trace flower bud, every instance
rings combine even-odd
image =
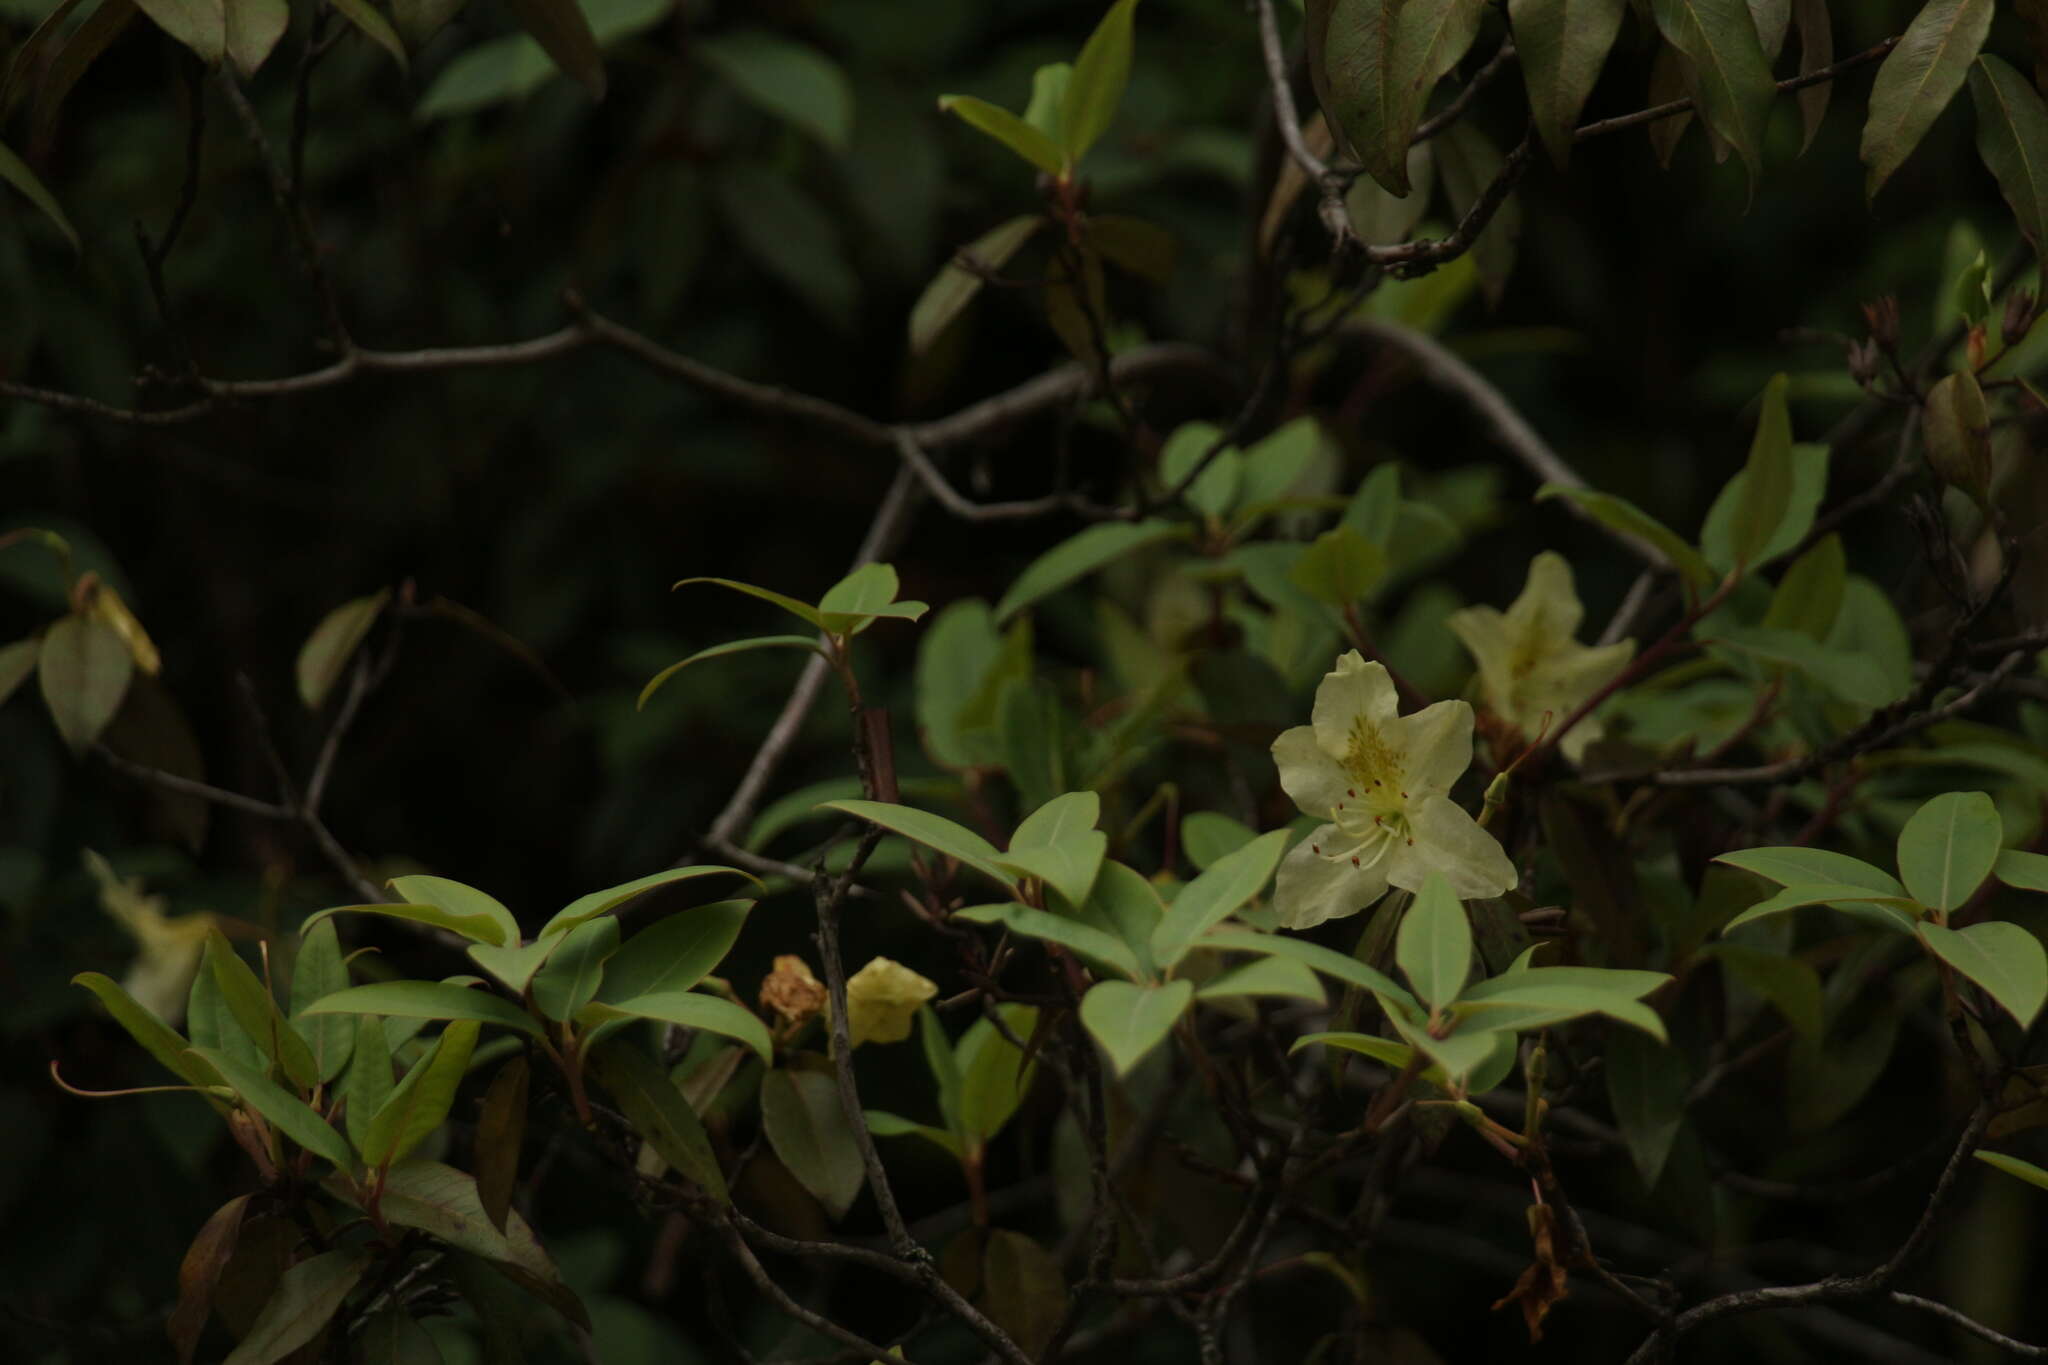
[[[1871,338],[1882,352],[1888,353],[1896,348],[1900,339],[1900,313],[1896,296],[1886,295],[1861,306]]]
[[[1868,387],[1876,381],[1881,369],[1881,358],[1875,342],[1867,340],[1850,342],[1846,356],[1849,373],[1859,386]]]

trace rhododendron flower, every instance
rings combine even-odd
[[[1470,764],[1474,717],[1464,701],[1442,701],[1406,717],[1399,716],[1396,689],[1386,669],[1352,651],[1342,656],[1317,690],[1311,725],[1285,731],[1272,749],[1283,787],[1304,813],[1328,821],[1291,849],[1279,868],[1274,907],[1283,925],[1298,929],[1357,913],[1379,899],[1390,886],[1419,891],[1432,870],[1442,873],[1461,900],[1498,896],[1517,884],[1517,873],[1498,842],[1448,796],[1449,788]]]
[[[1574,638],[1584,615],[1568,562],[1553,552],[1544,552],[1532,560],[1523,592],[1504,613],[1489,607],[1470,607],[1451,613],[1447,623],[1476,660],[1484,704],[1489,711],[1533,741],[1548,725],[1554,728],[1618,673],[1634,653],[1634,641],[1591,647],[1579,644]],[[1557,748],[1576,764],[1587,745],[1601,734],[1600,724],[1589,716],[1564,735]]]
[[[848,1026],[851,1045],[858,1046],[864,1042],[898,1042],[908,1037],[919,1008],[937,993],[936,984],[915,971],[884,957],[875,957],[847,981]]]
[[[144,894],[140,878],[119,878],[102,856],[89,850],[84,855],[87,868],[98,883],[101,907],[135,938],[139,950],[121,984],[124,990],[139,1004],[173,1027],[183,1020],[192,983],[198,971],[214,916],[206,912],[174,916],[163,914],[164,897]]]

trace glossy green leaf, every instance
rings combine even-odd
[[[269,1054],[237,1022],[220,990],[216,977],[202,960],[201,969],[194,973],[188,995],[186,1015],[186,1029],[193,1045],[223,1049],[246,1066],[267,1074],[273,1064]]]
[[[1596,82],[1618,33],[1627,0],[1509,0],[1508,13],[1526,86],[1531,118],[1558,167],[1567,165],[1579,115]]]
[[[289,24],[289,9],[284,0],[220,0],[223,12],[226,53],[244,80],[253,77],[283,36]]]
[[[1107,836],[1098,831],[1084,830],[1070,835],[1060,842],[1013,849],[997,858],[998,867],[1020,876],[1035,878],[1054,888],[1072,905],[1085,904],[1103,862],[1107,847]]]
[[[26,163],[4,145],[0,143],[0,181],[5,181],[21,193],[61,231],[75,252],[82,249],[76,232],[58,202]]]
[[[2048,252],[2048,106],[2030,82],[2006,63],[1988,53],[1975,59],[1968,78],[1976,115],[1976,140],[1981,160],[1992,173],[2023,235],[2034,247],[2038,259]]]
[[[397,981],[354,987],[313,1003],[302,1012],[308,1015],[333,1013],[364,1014],[418,1019],[467,1020],[496,1024],[538,1037],[542,1030],[529,1015],[496,995],[459,985],[420,981]]]
[[[189,1050],[212,1067],[249,1107],[300,1146],[346,1171],[354,1161],[348,1144],[342,1135],[297,1097],[282,1089],[256,1068],[247,1065],[216,1048],[195,1047]]]
[[[44,633],[37,659],[39,689],[57,730],[74,753],[81,753],[96,743],[118,711],[136,667],[130,651],[117,634],[100,622],[71,614],[56,620]]]
[[[822,628],[834,634],[858,633],[879,616],[917,620],[928,610],[924,603],[896,601],[900,581],[894,567],[881,563],[867,563],[854,570],[827,591],[819,601]]]
[[[2006,1154],[1978,1150],[1972,1154],[1976,1159],[2001,1171],[2044,1189],[2048,1189],[2048,1171],[2027,1161]]]
[[[908,1136],[920,1137],[943,1149],[956,1158],[964,1156],[964,1149],[958,1137],[946,1129],[920,1123],[886,1111],[866,1110],[863,1114],[872,1136],[878,1138]]]
[[[285,1019],[266,985],[236,953],[218,929],[209,930],[202,969],[210,972],[229,1012],[242,1029],[302,1092],[311,1090],[320,1078],[320,1069],[304,1039]]]
[[[1014,903],[973,906],[954,911],[952,917],[974,923],[1001,924],[1018,934],[1056,943],[1132,978],[1143,976],[1143,970],[1136,956],[1126,944],[1111,934],[1075,919]]]
[[[502,946],[513,946],[521,942],[517,920],[504,905],[484,892],[451,879],[435,876],[416,874],[393,878],[390,884],[407,903],[433,906],[452,916],[470,917],[483,916],[497,927],[498,937],[486,940]],[[470,937],[483,939],[484,935],[471,933]]]
[[[1405,1044],[1371,1035],[1349,1032],[1321,1032],[1302,1035],[1291,1043],[1288,1051],[1292,1053],[1313,1045],[1323,1045],[1364,1055],[1397,1071],[1404,1070],[1413,1058],[1414,1049]]]
[[[368,904],[332,907],[308,916],[301,926],[301,933],[310,933],[317,925],[338,914],[371,914],[431,925],[483,944],[498,945],[506,931],[502,922],[489,913],[452,911],[435,904],[373,903]]]
[[[908,321],[910,351],[915,355],[924,353],[983,288],[988,275],[997,274],[1048,220],[1041,214],[1013,217],[959,249],[937,273],[914,304]],[[973,269],[958,263],[958,256],[973,262]]]
[[[511,991],[523,997],[527,991],[534,977],[563,941],[562,935],[540,939],[524,946],[501,947],[480,943],[470,945],[467,951],[468,957]]]
[[[1222,857],[1241,848],[1257,836],[1255,832],[1241,822],[1216,812],[1197,811],[1183,818],[1180,833],[1182,851],[1198,871],[1206,870]]]
[[[362,1158],[371,1168],[383,1168],[401,1160],[445,1121],[469,1066],[481,1025],[471,1019],[448,1023],[430,1052],[419,1060],[397,1084],[369,1120],[362,1145]]]
[[[1327,995],[1314,971],[1305,964],[1291,958],[1265,957],[1221,974],[1198,987],[1197,998],[1203,1000],[1249,997],[1280,997],[1304,999],[1320,1004],[1327,1003]]]
[[[1194,946],[1223,950],[1248,952],[1291,958],[1302,962],[1323,974],[1376,995],[1383,995],[1411,1008],[1415,1006],[1414,998],[1390,978],[1354,958],[1306,940],[1282,934],[1267,934],[1248,929],[1211,929]]]
[[[1816,905],[1824,905],[1850,912],[1861,911],[1865,916],[1903,933],[1913,932],[1917,907],[1912,900],[1851,884],[1794,883],[1738,914],[1721,927],[1723,933],[1755,920],[1786,911]]]
[[[298,653],[295,671],[299,696],[308,709],[319,710],[391,598],[391,589],[387,588],[353,600],[327,613],[309,636]]]
[[[815,137],[829,148],[844,151],[851,136],[854,116],[854,88],[840,67],[816,49],[753,28],[696,39],[690,51],[749,101],[766,112]]]
[[[1847,557],[1839,535],[1830,533],[1790,565],[1775,591],[1762,625],[1767,629],[1798,632],[1818,641],[1825,641],[1840,610],[1847,584]]]
[[[392,1048],[381,1019],[370,1015],[354,1018],[355,1036],[350,1065],[343,1079],[342,1092],[345,1099],[344,1122],[349,1140],[359,1152],[368,1140],[372,1120],[388,1098],[394,1086]]]
[[[1003,1129],[1028,1091],[1034,1069],[1024,1056],[986,1017],[974,1021],[953,1051],[960,1079],[959,1118],[961,1134],[970,1150],[980,1148]],[[997,1008],[1011,1035],[1028,1043],[1038,1023],[1036,1007],[1006,1004]]]
[[[320,1253],[284,1270],[274,1291],[237,1347],[226,1358],[222,1365],[274,1365],[315,1339],[334,1317],[375,1259],[369,1250],[336,1249]]]
[[[715,875],[729,875],[742,878],[759,886],[759,879],[739,869],[720,865],[692,865],[662,871],[580,897],[556,913],[542,928],[540,937],[550,937],[567,931],[596,916],[615,910],[635,898],[658,887]]]
[[[1470,974],[1473,944],[1470,925],[1464,908],[1441,873],[1432,871],[1401,919],[1396,939],[1396,960],[1419,1001],[1437,1011],[1457,999]]]
[[[1324,111],[1366,170],[1379,183],[1398,197],[1410,193],[1406,162],[1413,133],[1435,85],[1469,50],[1485,8],[1484,0],[1309,0],[1304,12],[1310,74]]]
[[[2034,935],[2020,926],[2006,921],[1983,921],[1957,931],[1925,920],[1917,928],[1925,945],[1963,976],[1979,985],[2025,1029],[2030,1027],[2048,996],[2048,953]]]
[[[1730,546],[1737,567],[1744,570],[1754,565],[1788,514],[1794,489],[1789,414],[1786,399],[1788,380],[1782,372],[1771,379],[1765,388],[1758,423],[1744,470],[1745,480],[1738,504]]]
[[[1288,844],[1288,830],[1271,831],[1219,860],[1180,890],[1151,935],[1152,956],[1162,970],[1170,970],[1198,939],[1261,892],[1272,877]]]
[[[1668,528],[1624,499],[1590,489],[1544,484],[1537,492],[1538,501],[1559,496],[1578,505],[1602,525],[1646,541],[1661,551],[1696,591],[1710,587],[1719,577],[1708,565],[1700,552]]]
[[[1763,133],[1777,90],[1746,0],[1651,0],[1657,29],[1689,63],[1689,82],[1700,113],[1709,128],[1736,150],[1749,170],[1752,185],[1760,172]]]
[[[1491,1031],[1536,1029],[1592,1013],[1607,1016],[1663,1041],[1667,1034],[1658,1012],[1626,994],[1586,986],[1551,983],[1536,979],[1544,969],[1533,969],[1506,980],[1506,984],[1477,998],[1470,995],[1460,999],[1452,1009],[1460,1022],[1455,1034],[1476,1030]]]
[[[721,1201],[730,1203],[727,1185],[713,1146],[695,1110],[659,1065],[626,1039],[615,1039],[601,1045],[589,1056],[589,1072],[609,1091],[635,1129],[671,1167]]]
[[[765,1026],[756,1014],[730,1001],[698,992],[666,990],[621,1000],[598,1003],[589,1007],[602,1016],[620,1014],[663,1021],[732,1038],[752,1048],[765,1062],[773,1063],[773,1042]]]
[[[839,810],[902,835],[980,872],[1007,888],[1012,880],[997,864],[1000,856],[993,846],[972,831],[952,821],[914,808],[866,800],[845,800],[823,803],[827,808]]]
[[[1385,577],[1388,567],[1385,552],[1347,526],[1341,525],[1321,535],[1300,553],[1288,575],[1290,581],[1318,601],[1341,610],[1359,603]]]
[[[1945,912],[1965,902],[1990,874],[1997,861],[2004,831],[1995,803],[1983,792],[1948,792],[1930,799],[1909,818],[1899,835],[1897,853],[1901,877],[1908,891],[1925,906]]]
[[[133,999],[119,983],[99,972],[84,972],[71,978],[72,984],[85,987],[98,997],[109,1013],[155,1060],[187,1083],[202,1087],[224,1084],[219,1073],[191,1056],[186,1039]]]
[[[1907,158],[1965,82],[1988,33],[1994,10],[1993,0],[1928,0],[1879,68],[1871,89],[1868,116],[1861,136],[1860,157],[1869,169],[1865,192],[1872,197]]]
[[[1132,553],[1183,534],[1182,528],[1168,521],[1150,519],[1136,522],[1105,522],[1085,529],[1039,556],[1018,576],[995,609],[994,618],[997,625],[1025,607]]]
[[[349,978],[332,921],[325,921],[304,932],[293,968],[290,999],[294,1027],[313,1055],[319,1080],[325,1083],[340,1075],[353,1051],[357,1023],[343,1016],[300,1017],[305,1008],[317,1000],[349,987]]]
[[[823,630],[823,622],[819,610],[811,604],[768,589],[730,579],[704,576],[681,579],[672,586],[672,591],[687,586],[703,583],[716,585],[770,602],[815,628]]]
[[[1576,989],[1632,1000],[1640,999],[1673,980],[1669,973],[1643,970],[1578,967],[1537,967],[1524,965],[1487,980],[1474,983],[1463,992],[1460,1000],[1478,1002],[1509,991],[1532,987]]]
[[[137,0],[138,7],[163,31],[209,65],[218,64],[228,52],[224,0]]]
[[[1905,888],[1897,879],[1881,869],[1848,855],[1826,850],[1801,847],[1765,847],[1730,852],[1719,855],[1713,860],[1747,870],[1783,886],[1826,883],[1851,886],[1893,897],[1905,897]]]
[[[1128,83],[1132,52],[1135,0],[1116,0],[1085,44],[1066,83],[1059,119],[1061,149],[1068,164],[1077,164],[1110,127]]]
[[[1498,1046],[1496,1033],[1477,1027],[1441,1038],[1434,1037],[1419,1020],[1410,1021],[1399,1008],[1388,1012],[1389,1020],[1409,1045],[1433,1062],[1452,1081],[1462,1083],[1477,1069],[1487,1064]]]
[[[751,900],[728,900],[676,911],[630,937],[606,962],[604,980],[597,998],[609,1002],[650,995],[690,990],[723,961],[741,931],[755,902]]]
[[[1685,1100],[1692,1081],[1681,1056],[1631,1030],[1614,1030],[1608,1037],[1604,1058],[1609,1101],[1632,1158],[1646,1188],[1655,1189],[1684,1118]]]
[[[405,47],[397,32],[381,12],[367,0],[333,0],[334,8],[353,26],[392,57],[402,72],[410,70]],[[379,1316],[406,1323],[419,1330],[409,1317],[401,1313],[387,1313]]]
[[[2048,893],[2048,856],[2023,850],[2000,850],[1994,865],[1993,874],[2005,885],[2018,889]]]
[[[620,945],[620,929],[616,918],[602,917],[587,920],[562,935],[560,943],[534,975],[530,987],[532,1000],[550,1020],[568,1021],[596,996],[605,974],[605,962]]]
[[[1063,172],[1062,153],[1052,138],[1008,110],[974,97],[961,95],[946,95],[939,98],[939,108],[954,115],[974,128],[1002,144],[1040,170],[1056,176]]]
[[[1811,528],[1826,491],[1830,448],[1820,443],[1796,443],[1790,448],[1793,483],[1785,517],[1774,534],[1756,555],[1756,562],[1766,562],[1793,548]],[[1717,495],[1700,530],[1700,552],[1716,577],[1735,566],[1733,549],[1739,509],[1747,497],[1747,468],[1737,471]]]
[[[666,682],[682,670],[699,662],[758,650],[775,648],[819,652],[820,647],[815,637],[792,635],[773,635],[732,641],[698,651],[663,669],[646,683],[636,699],[636,709],[644,709],[647,703]]]
[[[1243,454],[1224,444],[1222,430],[1209,422],[1189,422],[1177,427],[1164,443],[1159,456],[1158,479],[1164,491],[1185,488],[1181,496],[1188,507],[1208,518],[1221,519],[1237,500],[1243,481],[1244,465]]]
[[[1165,1039],[1194,996],[1194,983],[1182,980],[1149,987],[1121,981],[1102,981],[1091,987],[1081,1001],[1079,1014],[1084,1027],[1108,1053],[1117,1074],[1123,1076]]]
[[[863,1161],[832,1079],[821,1073],[780,1068],[763,1077],[760,1098],[764,1132],[779,1159],[835,1220],[843,1217],[866,1180]]]

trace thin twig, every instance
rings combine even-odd
[[[1690,97],[1579,126],[1574,132],[1574,140],[1583,140],[1644,125],[1693,111],[1696,102]],[[1778,94],[1789,93],[1832,80],[1850,71],[1882,59],[1901,41],[1894,35],[1866,50],[1825,67],[1775,83]]]

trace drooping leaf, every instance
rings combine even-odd
[[[5,181],[21,193],[61,231],[75,252],[82,249],[76,232],[56,199],[27,164],[4,144],[0,144],[0,181]]]
[[[387,18],[368,0],[333,0],[334,8],[360,32],[389,54],[403,72],[410,70],[405,45]],[[402,1313],[383,1315],[411,1324],[410,1317]]]
[[[283,1271],[276,1289],[236,1348],[227,1356],[223,1365],[274,1365],[316,1338],[326,1327],[375,1258],[368,1250],[335,1249],[316,1255]]]
[[[817,653],[821,647],[814,637],[791,635],[773,635],[732,641],[698,651],[661,670],[644,685],[636,701],[636,709],[644,709],[647,703],[666,682],[682,670],[703,661],[764,649],[793,649]]]
[[[1598,78],[1618,31],[1627,0],[1509,0],[1508,11],[1527,90],[1531,117],[1558,167],[1567,165],[1578,117]]]
[[[1979,56],[1971,66],[1968,78],[1976,115],[1976,139],[1981,160],[1992,173],[2023,235],[2034,248],[2038,259],[2048,259],[2048,106],[2031,83],[2006,63],[1988,54]]]
[[[245,1194],[229,1200],[212,1214],[188,1247],[179,1269],[179,1299],[165,1327],[182,1365],[189,1365],[211,1313],[213,1296],[223,1270],[232,1258],[251,1196]]]
[[[1454,217],[1462,222],[1504,170],[1505,161],[1498,148],[1476,124],[1461,119],[1439,135],[1435,158]],[[1470,253],[1489,303],[1498,307],[1513,269],[1522,230],[1521,206],[1518,198],[1511,192],[1474,240]]]
[[[352,1165],[353,1158],[346,1139],[307,1105],[268,1079],[262,1072],[215,1048],[195,1047],[190,1050],[214,1068],[246,1104],[300,1146],[346,1170]]]
[[[839,810],[891,830],[985,874],[1007,889],[1013,880],[997,865],[1000,855],[993,846],[972,831],[950,820],[910,807],[866,800],[844,800],[824,803],[829,808]]]
[[[1792,0],[1792,16],[1800,42],[1799,74],[1804,77],[1831,65],[1834,58],[1832,25],[1827,0]],[[1822,80],[1800,90],[1796,97],[1800,108],[1803,127],[1801,153],[1810,147],[1825,115],[1833,82]]]
[[[1136,522],[1105,522],[1088,528],[1042,554],[1018,576],[995,609],[994,620],[998,624],[1025,607],[1129,554],[1184,533],[1181,527],[1167,521],[1150,519]]]
[[[59,733],[75,754],[92,747],[118,712],[135,670],[132,655],[116,633],[98,621],[73,615],[60,618],[46,630],[36,659],[40,692]]]
[[[1146,987],[1123,981],[1101,981],[1091,987],[1080,1003],[1080,1018],[1085,1028],[1108,1053],[1118,1076],[1123,1076],[1163,1041],[1193,998],[1194,983],[1183,980]]]
[[[731,1202],[722,1169],[698,1115],[662,1068],[627,1040],[614,1038],[598,1047],[589,1058],[590,1071],[615,1100],[635,1130],[671,1166],[721,1202]]]
[[[396,981],[354,987],[312,1003],[303,1014],[366,1014],[418,1019],[467,1020],[496,1024],[538,1037],[541,1029],[528,1014],[494,994],[458,985],[420,981]]]
[[[1946,912],[1965,902],[1990,874],[1998,858],[2004,831],[1995,803],[1983,792],[1951,792],[1936,796],[1921,806],[1901,829],[1897,850],[1901,879],[1914,897],[1927,907]]]
[[[2048,996],[2048,953],[2032,933],[2008,921],[1984,921],[1957,931],[1928,921],[1917,926],[1922,941],[1960,974],[1979,985],[2025,1029],[2030,1027]]]
[[[692,43],[691,52],[760,109],[808,133],[835,150],[844,150],[852,133],[855,101],[852,86],[839,66],[817,50],[754,28],[699,39]]]
[[[1697,107],[1708,127],[1734,148],[1749,170],[1752,184],[1760,173],[1763,132],[1777,90],[1746,0],[1653,0],[1652,8],[1657,26],[1671,46],[1685,57]]]
[[[631,937],[607,960],[598,998],[610,1002],[661,993],[689,991],[720,963],[735,942],[755,902],[750,900],[729,900],[676,911]]]
[[[524,1054],[515,1054],[495,1073],[480,1110],[474,1146],[474,1165],[479,1201],[491,1223],[499,1232],[504,1232],[516,1185],[526,1123],[530,1078],[529,1064]]]
[[[1698,550],[1668,528],[1624,499],[1595,490],[1545,483],[1536,495],[1539,501],[1552,497],[1561,497],[1578,505],[1601,524],[1649,542],[1666,556],[1695,590],[1703,589],[1719,579]]]
[[[1413,133],[1436,82],[1455,66],[1472,44],[1485,7],[1482,0],[1310,0],[1304,12],[1310,74],[1326,114],[1372,177],[1397,197],[1410,193],[1406,162]]]
[[[35,672],[40,643],[39,637],[29,637],[0,648],[0,705],[4,705],[8,698]]]
[[[223,0],[138,0],[139,8],[163,31],[209,65],[218,64],[227,53],[226,17]]]
[[[909,318],[909,346],[913,355],[923,354],[982,289],[988,275],[997,274],[1048,220],[1041,215],[1024,215],[1010,219],[964,246],[934,276],[914,305]],[[961,256],[973,263],[971,267],[958,263]]]
[[[519,25],[538,42],[559,69],[586,88],[593,100],[602,100],[606,91],[606,75],[598,40],[583,9],[573,0],[506,0]]]
[[[327,614],[308,637],[298,654],[295,671],[299,696],[308,709],[318,710],[346,669],[393,594],[389,587],[346,603]]]
[[[1994,10],[1993,0],[1928,0],[1878,69],[1871,93],[1859,154],[1868,168],[1866,194],[1872,198],[1909,156],[1964,83],[1988,33]]]
[[[865,1167],[832,1079],[822,1073],[778,1068],[763,1078],[761,1086],[762,1119],[765,1132],[779,1159],[835,1220],[843,1217],[865,1182]]]
[[[1800,1035],[1818,1040],[1824,1027],[1822,986],[1815,968],[1801,959],[1732,942],[1718,942],[1702,949],[1702,953],[1720,962],[1727,971],[1769,1001]]]
[[[254,76],[285,33],[290,17],[285,0],[220,0],[223,12],[226,50],[236,69],[245,80]]]
[[[210,1067],[189,1055],[187,1040],[134,1000],[120,984],[101,973],[85,972],[72,977],[72,984],[82,986],[94,993],[116,1021],[157,1061],[188,1084],[204,1087],[223,1084],[222,1077]]]

